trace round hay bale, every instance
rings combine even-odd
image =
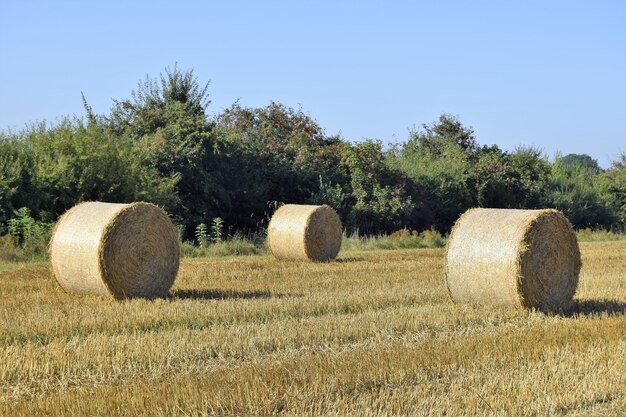
[[[156,206],[148,203],[121,204],[97,202],[86,202],[74,206],[61,217],[54,230],[50,245],[50,257],[53,273],[57,281],[66,292],[72,292],[113,297],[117,299],[139,297],[150,298],[163,297],[167,295],[176,277],[179,265],[180,248],[176,231],[171,221],[165,212]]]
[[[335,211],[328,206],[286,204],[280,207],[271,218],[268,228],[268,245],[271,252],[277,259],[296,260],[307,260],[325,262],[335,259],[341,247],[342,233],[341,221]]]
[[[488,209],[477,208],[466,211],[457,221],[451,233],[447,248],[445,274],[450,297],[456,302],[509,305],[519,308],[534,308],[544,311],[559,311],[568,307],[576,291],[581,265],[580,253],[575,234],[569,222],[560,212],[550,209],[540,210]]]

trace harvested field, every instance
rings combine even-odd
[[[170,298],[152,301],[137,299],[120,302],[97,297],[66,294],[57,286],[46,264],[0,265],[0,331],[0,415],[14,416],[133,415],[169,416],[242,415],[336,416],[455,415],[617,416],[626,414],[626,241],[580,244],[583,266],[573,308],[565,315],[548,315],[534,311],[453,303],[449,299],[443,274],[444,249],[430,249],[340,253],[337,263],[279,262],[269,256],[184,260]]]

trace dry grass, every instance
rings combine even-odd
[[[395,415],[546,415],[609,416],[626,414],[626,242],[581,243],[584,264],[576,303],[569,315],[553,316],[530,311],[456,304],[449,302],[443,278],[443,249],[432,249],[342,253],[339,263],[321,264],[274,261],[268,256],[183,261],[172,299],[116,302],[95,297],[65,294],[56,286],[45,264],[25,265],[0,274],[0,415],[14,416],[139,415],[164,416],[243,415],[335,416],[340,415],[388,416]]]

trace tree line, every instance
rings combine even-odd
[[[113,202],[150,201],[166,209],[187,239],[193,238],[195,228],[220,217],[228,234],[262,232],[275,208],[281,203],[328,204],[338,212],[348,233],[383,234],[402,229],[448,231],[458,216],[469,207],[539,208],[552,207],[563,211],[575,227],[623,230],[626,223],[626,155],[619,156],[608,169],[601,169],[589,155],[557,155],[552,162],[538,148],[520,147],[511,152],[478,143],[473,130],[452,115],[442,114],[438,120],[411,131],[405,141],[387,146],[375,138],[353,143],[338,135],[327,135],[315,119],[301,110],[273,102],[263,108],[248,108],[237,102],[217,115],[209,115],[208,83],[202,85],[192,71],[175,67],[156,78],[146,78],[128,98],[114,101],[109,114],[95,114],[83,96],[86,118],[66,117],[55,123],[35,123],[19,131],[0,132],[0,234],[6,232],[11,219],[25,207],[38,222],[50,223],[79,201],[97,200]]]

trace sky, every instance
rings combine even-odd
[[[0,130],[19,130],[36,120],[53,122],[66,115],[84,116],[81,91],[96,113],[108,113],[114,99],[125,99],[145,76],[156,77],[167,67],[192,68],[200,83],[210,81],[210,114],[217,114],[237,100],[244,106],[257,107],[276,101],[301,109],[316,119],[329,135],[340,133],[347,140],[379,139],[388,144],[406,140],[410,130],[435,121],[442,112],[457,116],[464,125],[473,127],[480,144],[496,144],[507,151],[523,145],[540,147],[548,155],[586,152],[606,167],[626,150],[626,2],[622,1],[369,1],[122,1],[0,1]]]

